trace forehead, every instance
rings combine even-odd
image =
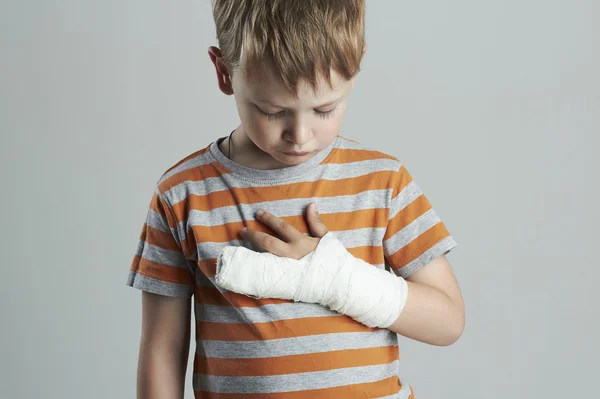
[[[329,101],[335,101],[349,92],[352,86],[352,81],[346,79],[333,69],[331,72],[331,86],[324,77],[320,76],[318,78],[316,87],[314,87],[306,80],[300,80],[298,83],[298,88],[296,93],[290,92],[282,82],[270,72],[266,72],[262,74],[263,76],[248,80],[240,73],[234,75],[234,84],[236,84],[246,97],[253,101],[272,103],[273,105],[288,106],[302,104],[313,105],[317,103],[325,103]]]

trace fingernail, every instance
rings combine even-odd
[[[241,231],[242,234],[245,234],[247,232],[247,228],[245,226]]]
[[[264,210],[259,210],[257,213],[257,214],[259,217],[263,215],[264,214]]]
[[[313,207],[313,211],[316,212],[318,211],[317,204],[314,202],[312,203]]]

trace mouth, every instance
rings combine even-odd
[[[308,152],[285,152],[283,153],[289,156],[304,156],[310,153]]]

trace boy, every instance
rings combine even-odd
[[[235,97],[241,123],[234,131],[172,166],[158,182],[129,275],[128,285],[142,290],[143,321],[138,372],[138,398],[182,398],[190,334],[191,297],[194,305],[196,340],[193,386],[196,398],[413,398],[412,388],[398,378],[398,334],[435,345],[451,345],[463,332],[464,308],[459,286],[444,255],[457,245],[405,168],[396,158],[364,147],[339,135],[350,92],[364,52],[364,0],[213,0],[213,8],[219,46],[208,49],[221,92]],[[385,308],[362,314],[386,313],[386,327],[374,327],[319,304],[233,292],[216,283],[217,259],[226,247],[243,247],[265,256],[271,252],[285,260],[306,262],[325,237],[336,239],[367,274],[378,269],[391,270],[377,277],[400,283],[397,289],[355,284],[356,289],[379,295],[395,292],[403,302],[392,312]],[[307,206],[318,203],[318,211]]]

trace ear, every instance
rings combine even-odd
[[[219,88],[224,94],[229,95],[233,94],[233,90],[232,85],[230,78],[230,71],[229,69],[223,60],[223,57],[220,49],[211,45],[208,50],[209,57],[215,68],[217,75]]]

